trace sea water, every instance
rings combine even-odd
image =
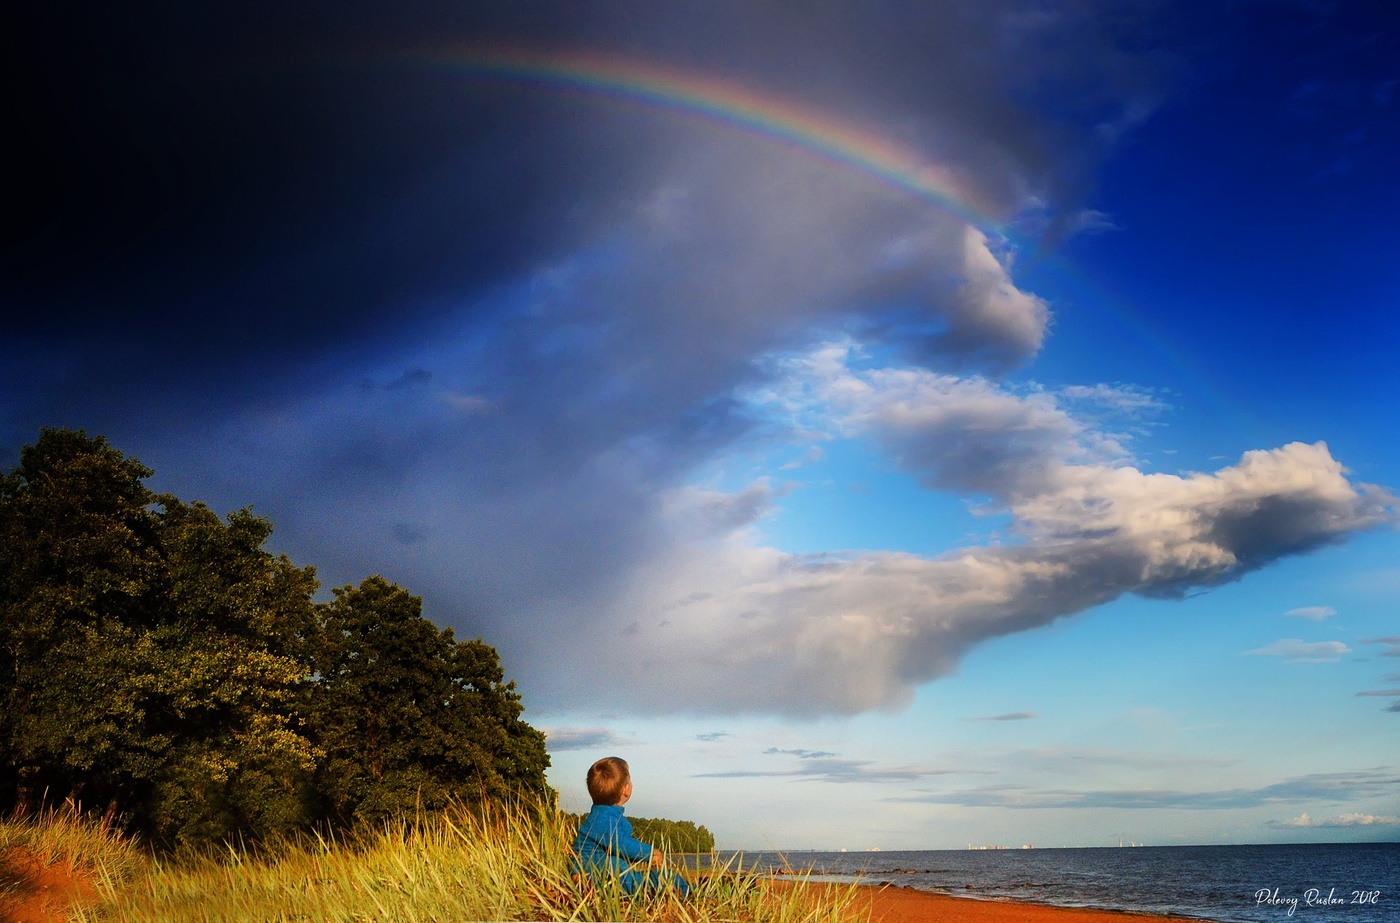
[[[1022,901],[1072,907],[1086,907],[1188,917],[1230,923],[1397,923],[1400,919],[1400,843],[1346,844],[1066,848],[857,852],[752,852],[719,854],[719,860],[740,861],[745,869],[807,872],[822,879],[896,885],[975,899]]]

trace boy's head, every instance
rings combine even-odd
[[[631,795],[631,785],[629,768],[626,761],[618,757],[606,757],[594,763],[587,772],[586,783],[588,791],[595,805],[621,805]]]

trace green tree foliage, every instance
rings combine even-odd
[[[324,821],[379,817],[402,810],[424,791],[428,800],[545,790],[543,738],[520,719],[519,695],[503,679],[495,651],[480,641],[459,643],[421,617],[419,600],[379,578],[337,592],[335,602],[317,607],[315,574],[263,549],[272,525],[244,509],[221,519],[205,506],[151,493],[142,483],[152,472],[98,438],[67,430],[45,430],[12,471],[0,477],[0,810],[26,810],[64,799],[130,819],[131,825],[155,842],[201,844],[236,835],[254,839]]]
[[[36,445],[23,449],[19,466],[0,478],[0,700],[0,743],[5,755],[0,780],[10,801],[25,807],[47,792],[87,794],[90,799],[114,798],[151,777],[161,745],[139,733],[151,680],[136,635],[152,622],[149,611],[161,570],[156,518],[147,508],[156,500],[141,482],[151,471],[109,447],[105,441],[66,431],[46,431]]]
[[[707,853],[714,850],[715,844],[713,834],[705,827],[688,820],[677,821],[655,818],[631,818],[634,834],[638,839],[659,847],[666,853]]]
[[[275,556],[262,548],[272,525],[245,510],[232,513],[225,522],[201,504],[186,505],[165,496],[160,520],[167,575],[161,601],[165,616],[149,641],[165,668],[161,677],[162,707],[149,729],[173,741],[171,757],[149,802],[150,821],[159,834],[199,842],[221,838],[233,831],[252,837],[291,830],[310,820],[304,783],[314,768],[314,751],[304,732],[303,685],[306,678],[307,635],[315,629],[311,595],[318,589],[312,568],[297,568],[284,556]]]
[[[317,771],[317,789],[326,800],[325,811],[338,821],[374,821],[417,808],[443,808],[453,799],[470,801],[524,791],[543,794],[547,758],[542,734],[519,719],[522,704],[513,683],[504,683],[496,652],[479,640],[460,642],[421,616],[421,600],[377,575],[356,586],[336,588],[334,601],[320,608],[321,641],[316,661],[318,678],[312,691],[311,721],[314,739],[324,754]]]

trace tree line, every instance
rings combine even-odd
[[[692,821],[676,821],[654,818],[629,818],[634,834],[640,840],[661,847],[664,853],[707,853],[714,850],[715,842],[712,833],[703,825],[698,826]]]
[[[152,470],[84,431],[46,428],[0,481],[0,810],[24,812],[66,801],[117,819],[153,844],[198,846],[237,837],[249,841],[311,828],[342,828],[448,804],[519,795],[547,796],[545,736],[522,720],[521,695],[504,678],[496,650],[480,640],[461,641],[423,617],[421,599],[377,575],[334,590],[330,601],[316,602],[316,573],[264,548],[273,526],[246,508],[221,518],[204,505],[147,489]]]

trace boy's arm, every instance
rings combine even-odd
[[[654,865],[659,864],[660,851],[632,836],[630,823],[623,819],[616,830],[615,849],[618,854],[630,861],[647,861]]]
[[[615,843],[615,849],[617,853],[630,861],[642,861],[657,862],[656,858],[661,852],[629,835],[618,837]]]

